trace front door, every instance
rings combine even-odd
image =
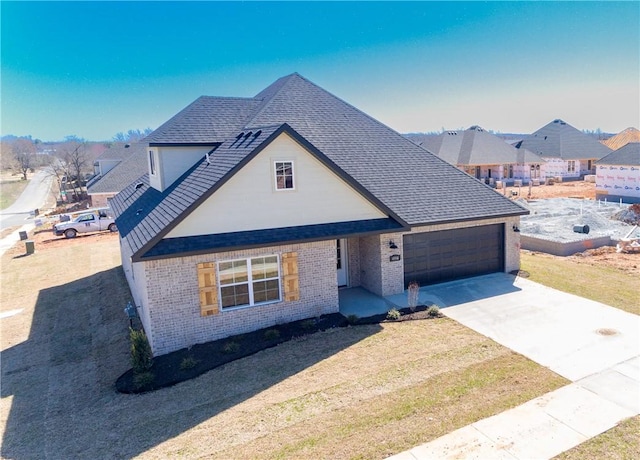
[[[337,249],[337,282],[338,286],[347,286],[348,282],[347,269],[347,239],[339,239],[336,241]]]

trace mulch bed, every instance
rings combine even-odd
[[[407,308],[398,310],[402,316],[396,320],[388,320],[386,313],[365,318],[350,318],[351,322],[341,314],[336,313],[274,326],[255,331],[185,348],[154,358],[150,371],[153,375],[153,381],[141,387],[135,385],[133,369],[128,370],[116,380],[116,391],[128,394],[148,392],[171,386],[199,376],[213,369],[235,360],[240,359],[296,338],[333,328],[390,322],[399,322],[412,320],[429,319],[443,316],[430,316],[427,312],[428,306],[417,306],[413,312]]]

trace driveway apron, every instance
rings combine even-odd
[[[624,419],[640,413],[640,317],[606,305],[549,288],[528,280],[506,274],[493,274],[421,288],[420,299],[438,304],[445,315],[548,368],[570,380],[574,383],[495,416],[482,420],[430,442],[394,456],[395,460],[459,458],[508,458],[528,459],[551,458],[611,428]]]

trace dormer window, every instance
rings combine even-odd
[[[293,161],[274,161],[275,173],[275,184],[276,190],[294,190],[294,184]]]
[[[149,150],[149,155],[150,173],[151,175],[155,175],[156,174],[156,170],[155,159],[153,150]]]

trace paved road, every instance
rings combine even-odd
[[[29,214],[35,209],[39,209],[43,207],[49,197],[51,186],[54,178],[45,171],[38,171],[33,177],[19,198],[8,208],[0,212],[0,229],[23,225],[33,221],[33,217]]]

